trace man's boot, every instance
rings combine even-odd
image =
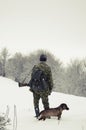
[[[40,116],[39,115],[39,108],[37,107],[36,106],[35,111],[36,117]]]

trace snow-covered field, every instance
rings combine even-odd
[[[16,130],[13,128],[14,112],[14,105],[16,105],[17,121],[17,130],[45,130],[43,129],[50,130],[71,130],[86,130],[86,98],[84,97],[79,97],[71,95],[69,95],[61,93],[52,92],[52,93],[49,97],[50,107],[56,107],[62,103],[66,103],[70,109],[69,111],[63,111],[61,121],[60,119],[60,123],[55,116],[50,119],[46,119],[45,121],[39,121],[33,116],[35,115],[33,107],[33,96],[28,87],[19,88],[17,83],[11,80],[6,78],[0,77],[0,113],[5,113],[6,109],[7,104],[8,105],[10,109],[9,113],[9,117],[11,120],[10,125],[9,123],[6,127],[7,130]],[[41,111],[43,109],[42,104],[40,99],[40,107]]]

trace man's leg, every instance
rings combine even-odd
[[[39,95],[35,93],[33,93],[33,96],[34,108],[36,116],[37,118],[39,115],[39,103],[40,95]]]
[[[42,102],[45,110],[48,109],[49,109],[49,104],[48,99],[48,95],[44,94],[43,94],[41,98],[42,98]]]

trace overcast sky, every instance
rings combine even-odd
[[[0,49],[4,47],[7,47],[10,53],[20,52],[25,54],[29,54],[29,53],[39,49],[45,49],[52,53],[63,62],[66,63],[72,58],[82,58],[86,57],[86,0],[0,0]]]

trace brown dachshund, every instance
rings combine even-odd
[[[57,116],[59,121],[61,117],[61,115],[63,110],[69,110],[68,106],[64,103],[61,104],[61,105],[55,108],[50,108],[46,110],[44,110],[39,113],[38,120],[45,120],[45,119],[50,117],[53,116]]]

